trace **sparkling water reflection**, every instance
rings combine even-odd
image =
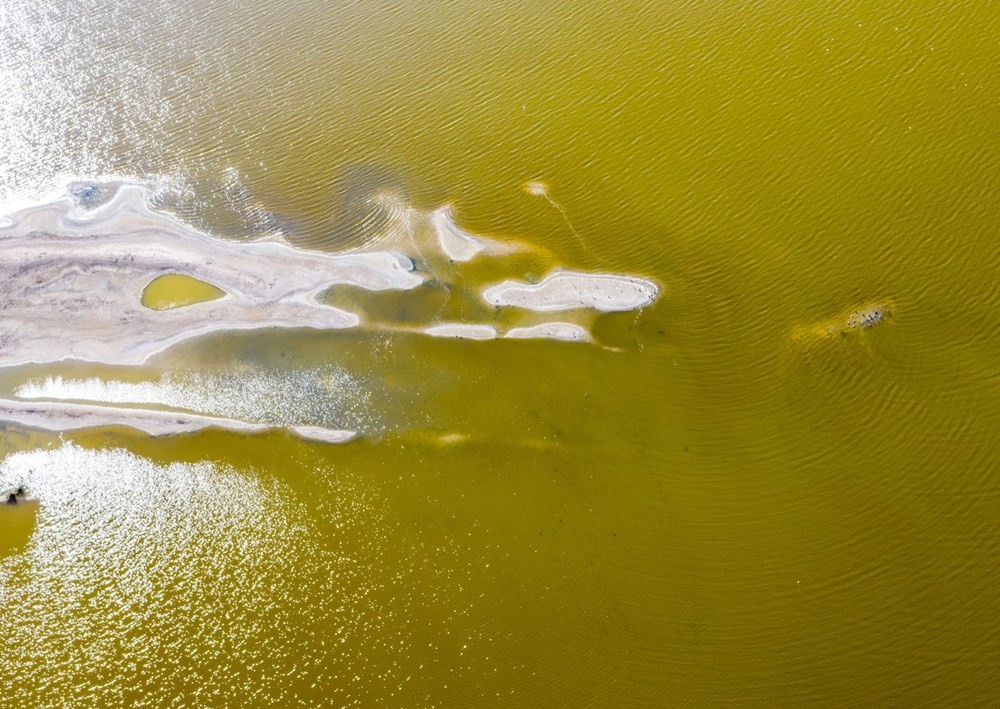
[[[403,614],[414,599],[383,599],[386,529],[378,501],[363,490],[340,481],[325,481],[306,505],[287,484],[270,477],[204,462],[159,464],[123,449],[89,449],[67,443],[56,448],[9,455],[2,463],[0,478],[22,481],[46,501],[29,546],[0,569],[3,651],[10,676],[33,678],[31,683],[14,685],[14,700],[25,705],[46,705],[52,696],[83,703],[160,703],[166,685],[175,699],[203,705],[237,692],[243,702],[288,703],[304,690],[346,703],[369,680],[368,652],[408,653],[412,620]],[[380,680],[399,682],[389,662]]]

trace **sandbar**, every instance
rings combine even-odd
[[[425,280],[406,255],[385,251],[339,254],[305,251],[274,240],[245,243],[222,240],[202,234],[146,207],[142,187],[123,186],[109,202],[94,211],[81,212],[67,199],[12,215],[8,226],[0,229],[0,279],[4,284],[4,296],[0,306],[0,366],[76,359],[111,364],[137,365],[175,343],[215,331],[301,327],[323,330],[358,326],[358,315],[318,302],[316,296],[333,284],[347,284],[370,290],[413,289]],[[140,301],[143,289],[155,278],[166,273],[183,273],[225,291],[223,298],[171,310],[157,311],[144,307]]]
[[[353,431],[329,429],[316,426],[299,425],[289,427],[288,431],[304,439],[327,443],[343,443],[348,442],[357,438],[359,434]]]
[[[539,338],[563,341],[586,342],[592,342],[591,334],[584,328],[576,324],[561,322],[549,322],[531,326],[512,328],[505,333],[504,337],[515,339],[534,339]]]
[[[61,402],[27,402],[0,398],[0,420],[46,431],[63,431],[114,426],[123,426],[135,429],[154,437],[194,432],[209,428],[215,428],[237,432],[263,432],[280,428],[266,424],[249,422],[228,418],[181,412]],[[310,426],[298,426],[288,429],[301,437],[326,442],[347,442],[358,435],[351,431],[340,431]]]
[[[177,343],[220,331],[296,328],[327,330],[364,326],[366,316],[321,302],[319,297],[332,286],[350,286],[369,291],[409,291],[434,278],[463,297],[480,294],[487,303],[541,312],[576,312],[558,315],[560,321],[538,323],[547,316],[518,314],[517,325],[502,333],[490,323],[434,322],[434,314],[404,330],[438,337],[477,340],[540,338],[593,343],[587,324],[600,313],[639,309],[656,301],[660,289],[653,281],[636,276],[555,269],[537,284],[513,279],[484,288],[482,282],[457,278],[455,265],[483,255],[500,256],[531,248],[522,242],[493,240],[467,233],[456,224],[448,205],[429,212],[393,202],[393,211],[376,243],[393,248],[332,253],[302,249],[277,239],[243,242],[212,237],[148,207],[145,187],[122,183],[69,185],[70,194],[55,201],[16,212],[0,222],[0,368],[75,360],[114,366],[138,366]],[[240,432],[262,432],[280,427],[253,421],[154,408],[134,400],[125,405],[0,399],[0,420],[51,432],[122,425],[156,436],[186,433],[211,427]],[[187,298],[161,310],[142,304],[144,289],[165,276],[192,279],[222,292],[217,299]],[[280,426],[292,435],[328,443],[342,443],[358,434],[308,425]],[[867,327],[883,318],[881,311],[860,311],[847,320],[849,326]]]
[[[449,323],[444,323],[439,325],[427,328],[423,331],[427,334],[436,337],[447,337],[464,339],[487,340],[495,339],[497,335],[496,329],[489,325],[481,324]]]
[[[658,286],[649,280],[633,276],[556,270],[537,283],[509,280],[485,289],[481,296],[489,303],[496,306],[510,306],[544,312],[590,309],[605,312],[620,312],[641,308],[654,302],[658,294]]]
[[[509,253],[517,249],[514,245],[473,235],[463,230],[455,223],[450,206],[446,205],[433,211],[430,216],[430,220],[438,239],[438,244],[446,256],[453,261],[462,262],[469,261],[480,254],[486,254],[497,255]]]

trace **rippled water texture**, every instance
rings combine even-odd
[[[0,652],[10,705],[610,706],[984,705],[996,702],[1000,655],[1000,396],[997,229],[1000,224],[1000,16],[991,2],[517,2],[408,3],[288,1],[8,2],[0,8],[0,231],[21,240],[0,254],[7,273],[0,322],[0,401],[16,401],[21,418],[0,428],[0,490],[26,483],[43,501],[37,512],[0,508]],[[281,297],[267,298],[275,263],[220,257],[214,265],[253,328],[237,332],[187,321],[176,344],[140,353],[107,345],[138,338],[134,319],[117,328],[96,287],[72,297],[58,284],[117,283],[138,272],[133,312],[153,272],[67,264],[51,282],[34,283],[56,243],[33,205],[62,203],[79,235],[120,219],[118,182],[142,189],[144,208],[183,231],[210,234],[212,253],[262,254],[282,240],[311,265],[385,249],[413,267],[412,287],[378,289],[283,273]],[[156,437],[118,425],[50,432],[24,427],[24,408],[81,412],[80,406],[164,411],[251,423],[253,428]],[[524,310],[511,300],[547,289],[560,272],[636,275],[659,289],[624,312]],[[323,317],[346,311],[335,330],[288,317],[262,328],[259,308],[292,305]],[[202,278],[205,258],[182,259],[169,249],[142,266]],[[126,230],[114,247],[148,255],[164,232]],[[52,352],[111,351],[89,362],[23,352],[29,330]],[[495,245],[475,256],[469,241],[433,242],[443,225]],[[182,318],[234,304],[225,297],[155,314]],[[294,434],[302,428],[358,432],[350,444]],[[36,286],[50,307],[12,318]],[[110,335],[80,338],[88,308]]]

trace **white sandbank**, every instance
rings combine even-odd
[[[301,438],[326,443],[344,443],[352,440],[358,437],[357,433],[353,431],[328,429],[315,426],[303,426],[291,426],[288,430]]]
[[[426,334],[437,337],[445,337],[465,339],[486,340],[496,339],[497,335],[496,329],[491,326],[483,324],[445,323],[439,325],[427,328],[423,330]]]
[[[275,429],[273,426],[227,418],[180,412],[60,402],[27,402],[0,398],[0,420],[32,428],[50,431],[63,431],[114,426],[124,426],[138,430],[152,436],[172,435],[214,428],[238,432],[262,432]],[[345,442],[355,438],[357,434],[351,431],[340,431],[308,426],[300,426],[289,429],[301,437],[325,442],[338,443]]]
[[[496,306],[511,306],[543,312],[589,309],[605,312],[617,312],[633,310],[650,304],[657,298],[658,288],[652,281],[634,276],[555,270],[536,284],[509,280],[485,289],[481,296],[489,303]]]
[[[517,250],[516,245],[476,236],[462,230],[455,222],[449,204],[432,211],[430,218],[431,223],[437,235],[439,246],[446,256],[453,261],[462,262],[468,261],[480,254],[499,255],[507,254]]]
[[[505,332],[502,337],[512,339],[544,339],[564,341],[593,342],[590,333],[582,326],[565,322],[546,322],[530,326],[516,327]],[[485,324],[467,323],[443,323],[420,331],[426,334],[437,337],[482,340],[492,340],[501,336],[493,326]]]
[[[68,199],[16,213],[0,231],[0,281],[4,284],[0,315],[0,366],[76,359],[112,364],[139,364],[175,343],[215,331],[302,327],[324,329],[358,326],[359,316],[318,302],[315,297],[333,284],[348,284],[371,290],[410,289],[425,281],[405,255],[385,251],[336,255],[300,250],[276,241],[244,243],[221,240],[199,233],[147,208],[142,187],[123,186],[109,203],[93,211],[80,210]],[[141,292],[155,276],[178,272],[212,284],[226,292],[223,298],[172,310],[156,311],[141,306]]]
[[[591,334],[584,328],[576,324],[561,322],[549,322],[538,324],[533,326],[512,328],[505,333],[504,337],[515,339],[548,339],[564,341],[585,342],[592,342]]]

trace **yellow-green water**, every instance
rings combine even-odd
[[[71,363],[1,372],[4,396],[55,375],[96,397],[124,384],[213,413],[356,428],[366,435],[348,446],[314,445],[277,433],[254,437],[217,433],[154,440],[122,429],[49,436],[6,427],[0,487],[27,481],[44,505],[0,544],[0,651],[12,705],[304,703],[365,706],[980,705],[996,702],[1000,641],[1000,537],[997,201],[1000,148],[1000,16],[989,2],[535,3],[241,2],[145,4],[11,3],[0,16],[5,94],[0,109],[0,196],[8,203],[32,199],[64,176],[159,178],[154,204],[225,238],[252,238],[280,227],[293,243],[332,250],[364,243],[366,195],[385,190],[427,209],[450,202],[463,228],[533,242],[570,267],[648,275],[663,285],[659,302],[642,312],[599,317],[595,334],[618,350],[547,342],[470,342],[364,331],[218,334],[173,350],[142,368],[118,370]],[[361,302],[378,322],[402,322],[441,303],[334,292],[331,302]],[[827,336],[830,323],[869,303],[892,303],[885,323]],[[522,188],[542,180],[554,203]]]
[[[155,310],[167,310],[213,300],[223,296],[224,292],[215,286],[192,277],[181,274],[167,274],[156,278],[148,284],[142,293],[141,301],[143,305]]]

